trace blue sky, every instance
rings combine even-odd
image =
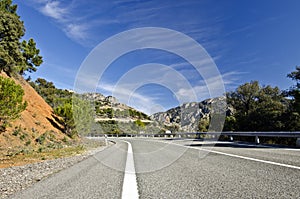
[[[241,84],[253,80],[257,80],[263,85],[271,85],[286,89],[292,85],[292,81],[286,78],[287,74],[295,69],[295,65],[300,65],[300,11],[300,1],[294,0],[285,1],[281,0],[245,1],[235,0],[187,0],[183,1],[165,0],[155,0],[151,1],[143,0],[85,0],[62,1],[48,0],[17,0],[13,2],[18,4],[18,12],[25,24],[26,30],[25,39],[34,38],[44,58],[44,62],[37,72],[31,75],[33,79],[41,77],[53,82],[60,88],[72,89],[78,71],[81,65],[93,48],[108,38],[123,31],[135,28],[150,27],[159,27],[171,29],[185,34],[195,40],[202,45],[213,60],[222,76],[226,91],[231,91]],[[132,52],[120,57],[112,63],[101,77],[96,90],[108,96],[112,93],[115,85],[124,75],[138,66],[149,63],[157,63],[165,65],[175,70],[188,80],[193,91],[197,93],[197,101],[210,97],[208,90],[202,77],[183,59],[174,54],[156,49],[145,49]],[[130,93],[125,87],[120,87],[122,94],[131,93],[130,101],[126,98],[120,100],[147,113],[165,110],[179,104],[178,96],[191,94],[185,88],[173,90],[156,84],[146,84]],[[164,78],[163,72],[152,66],[157,76]],[[106,55],[99,55],[99,59],[102,59]]]

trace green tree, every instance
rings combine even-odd
[[[300,66],[296,66],[296,71],[294,71],[287,75],[287,77],[292,79],[295,83],[286,93],[287,96],[291,97],[291,101],[289,109],[286,114],[285,117],[286,126],[286,130],[295,131],[299,131],[300,129]]]
[[[286,100],[283,94],[278,87],[274,87],[268,86],[261,87],[257,81],[247,83],[240,86],[233,92],[227,93],[227,100],[229,105],[233,107],[236,111],[234,116],[235,120],[232,118],[227,118],[225,126],[237,127],[235,130],[248,131],[263,131],[282,130],[284,127],[284,122],[282,121],[282,117],[287,109]],[[232,123],[236,121],[236,125]],[[228,124],[229,121],[232,124]]]
[[[145,123],[143,122],[139,119],[134,121],[135,125],[139,126],[137,127],[145,128]]]
[[[45,101],[54,109],[62,105],[66,102],[70,101],[70,100],[72,97],[72,93],[66,90],[56,88],[52,82],[49,82],[44,79],[40,78],[39,78],[34,82],[30,82],[31,86],[37,91],[40,96],[42,96]]]
[[[235,117],[231,115],[232,116],[226,116],[224,126],[223,131],[235,131],[236,129],[236,119]]]
[[[34,40],[31,37],[28,42],[24,40],[21,44],[21,49],[22,55],[25,59],[25,62],[18,70],[20,74],[24,74],[25,71],[27,71],[31,73],[34,72],[36,72],[37,68],[37,67],[41,65],[43,61],[42,56],[39,55],[40,51],[40,50],[36,48],[36,44]]]
[[[55,114],[56,114],[63,118],[62,119],[61,124],[63,124],[65,133],[69,136],[72,137],[73,137],[78,133],[74,130],[75,128],[75,124],[74,120],[73,115],[72,103],[68,102],[64,104],[60,106],[59,106],[54,110]]]
[[[300,66],[297,66],[296,69],[296,71],[294,71],[287,75],[287,77],[292,79],[292,80],[296,82],[296,84],[291,87],[288,92],[288,95],[292,97],[293,99],[293,110],[297,112],[298,113],[300,113]]]
[[[17,9],[17,5],[12,5],[12,0],[0,0],[0,71],[2,70],[9,74],[15,73],[24,74],[25,71],[32,72],[36,71],[36,67],[40,66],[43,62],[42,58],[39,54],[39,52],[33,39],[30,39],[28,42],[26,41],[19,42],[25,33],[24,23],[20,20],[20,16],[16,13]]]
[[[77,132],[81,135],[85,135],[91,132],[91,126],[95,121],[94,122],[95,119],[94,110],[91,105],[91,102],[79,96],[75,95],[73,95],[72,102],[73,107],[73,111],[74,115],[73,116],[75,123]]]
[[[84,135],[90,133],[91,129],[91,125],[94,123],[94,119],[93,112],[91,108],[90,102],[83,100],[78,97],[74,96],[70,101],[66,102],[62,105],[58,106],[55,110],[55,113],[64,119],[60,122],[64,125],[65,132],[68,136],[73,137],[78,135],[79,134]]]
[[[259,88],[259,84],[257,81],[253,81],[255,82],[246,83],[238,87],[235,91],[227,93],[227,103],[231,106],[236,110],[235,119],[236,117],[237,129],[235,130],[245,130],[249,128],[248,123],[250,113],[253,111],[258,97]],[[228,126],[228,123],[225,123],[225,126]],[[227,118],[226,122],[230,121]]]
[[[250,119],[256,122],[252,125],[257,125],[258,129],[264,131],[273,131],[273,130],[277,131],[284,130],[284,126],[283,117],[282,117],[285,113],[288,107],[286,102],[287,102],[281,90],[277,87],[266,86],[261,88],[258,95],[258,99],[256,103],[256,108],[250,115]]]
[[[19,117],[21,112],[25,110],[27,103],[23,101],[24,90],[23,90],[21,86],[16,84],[13,80],[6,78],[0,76],[0,122],[1,130],[5,130],[10,121],[15,119]]]
[[[198,127],[198,131],[201,132],[207,132],[209,127],[209,118],[202,118],[199,120]]]

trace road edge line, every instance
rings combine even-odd
[[[201,148],[197,148],[189,146],[186,146],[175,143],[170,143],[162,141],[159,141],[167,144],[171,144],[187,148],[192,149],[204,151],[213,153],[226,156],[238,158],[252,161],[264,163],[279,166],[289,168],[296,169],[300,170],[300,167],[298,166],[291,165],[287,164],[281,163],[265,160],[243,156],[227,153],[211,150]]]

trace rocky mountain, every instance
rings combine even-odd
[[[201,120],[208,121],[212,112],[212,111],[221,112],[226,111],[226,115],[231,115],[233,112],[232,108],[231,108],[226,105],[224,106],[225,98],[214,98],[205,100],[201,102],[197,102],[185,103],[180,106],[170,109],[165,112],[156,113],[150,116],[151,119],[160,123],[174,130],[186,132],[194,132],[199,130],[199,121]],[[222,110],[222,107],[225,107],[226,110]],[[212,106],[216,108],[212,109]]]
[[[115,97],[111,96],[105,96],[99,93],[85,93],[87,94],[83,94],[83,98],[93,102],[95,107],[96,116],[95,120],[98,121],[102,121],[113,120],[125,122],[126,121],[134,121],[138,119],[141,120],[149,120],[149,118],[146,114],[136,110],[133,108],[124,104],[119,102]]]
[[[119,102],[115,97],[109,96],[105,96],[99,93],[85,93],[82,97],[87,100],[91,101],[94,106],[95,114],[95,122],[91,129],[91,134],[128,134],[126,133],[136,134],[144,132],[151,133],[158,133],[160,130],[160,128],[153,125],[153,122],[151,121],[149,116],[144,113],[137,110],[125,104]]]

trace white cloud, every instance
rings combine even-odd
[[[41,8],[41,12],[45,15],[53,18],[60,21],[64,20],[66,13],[68,12],[66,8],[62,8],[59,1],[49,1]]]
[[[53,19],[65,33],[68,37],[79,43],[84,44],[84,40],[88,38],[89,34],[89,27],[85,22],[85,18],[77,14],[76,8],[74,8],[73,3],[75,2],[71,1],[70,3],[66,4],[56,0],[32,0],[32,6],[37,10],[44,15]]]
[[[86,39],[88,34],[87,31],[88,27],[86,25],[80,24],[69,24],[65,29],[66,34],[71,38],[75,39],[76,40],[82,40]]]

